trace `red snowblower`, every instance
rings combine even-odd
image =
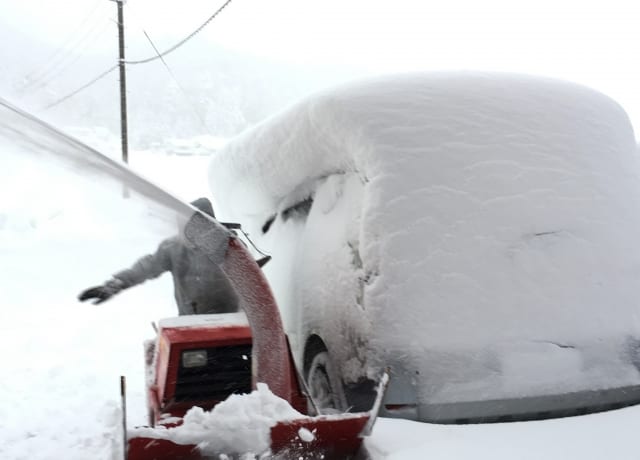
[[[128,430],[125,460],[191,460],[229,458],[242,452],[219,451],[205,430],[184,434],[188,412],[196,406],[210,412],[232,395],[248,394],[264,382],[269,390],[299,412],[296,416],[277,421],[268,428],[268,444],[266,452],[252,452],[259,458],[304,459],[349,459],[359,454],[363,437],[369,434],[375,419],[386,379],[385,375],[380,386],[376,403],[369,412],[321,415],[304,390],[304,383],[296,371],[277,305],[262,270],[239,239],[229,236],[223,261],[221,265],[242,300],[244,313],[184,316],[160,322],[156,343],[147,342],[147,389],[150,427]],[[207,222],[219,232],[221,227],[217,223]]]

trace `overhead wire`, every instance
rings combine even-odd
[[[84,27],[97,10],[101,3],[97,2],[91,11],[74,30],[63,43],[60,48],[50,56],[40,68],[34,70],[24,77],[25,83],[20,90],[25,90],[44,79],[48,78],[49,74],[65,64],[73,54],[81,45],[84,49],[86,46],[85,41],[95,32],[96,22],[85,31],[83,31]],[[76,38],[74,43],[73,37],[82,30],[83,32],[81,36]]]
[[[141,27],[142,32],[153,49],[159,59],[167,71],[169,75],[183,95],[188,104],[201,125],[206,130],[207,128],[206,123],[191,97],[180,83],[152,39],[145,29]],[[132,8],[130,10],[137,20],[138,23],[142,25],[140,18],[136,12]]]
[[[163,52],[150,57],[145,59],[135,60],[124,60],[123,63],[131,65],[144,64],[155,60],[160,59],[179,48],[200,32],[232,1],[230,0],[226,0],[224,4],[211,15],[206,21],[190,34],[183,39],[178,42],[174,45]]]
[[[95,83],[105,77],[116,69],[120,66],[117,64],[112,67],[108,69],[77,89],[63,97],[51,103],[44,107],[44,110],[47,110],[58,105],[82,91]]]
[[[119,60],[119,63],[107,69],[85,84],[68,94],[45,106],[42,110],[47,110],[56,106],[64,102],[97,82],[118,68],[120,63],[133,65],[151,62],[159,59],[163,61],[165,56],[179,48],[204,29],[232,0],[226,0],[224,4],[219,8],[200,26],[187,36],[160,54],[157,49],[146,32],[145,34],[156,51],[156,55],[145,59],[137,60]],[[168,70],[172,74],[170,70],[167,65]],[[202,121],[204,125],[204,120],[200,120]]]
[[[100,29],[94,29],[95,32],[91,38],[84,42],[79,53],[68,57],[71,57],[66,62],[62,62],[55,69],[51,69],[48,76],[43,80],[38,82],[34,82],[36,85],[25,89],[29,89],[36,91],[51,84],[55,80],[62,75],[84,55],[80,53],[90,45],[94,43],[103,36],[110,24],[110,21],[105,21]]]
[[[146,37],[156,53],[169,74],[189,104],[194,113],[204,129],[206,130],[207,128],[205,121],[195,106],[189,95],[179,82],[165,60],[161,55],[157,48],[146,31],[143,28],[143,32]]]
[[[45,68],[62,53],[66,51],[68,52],[67,45],[71,42],[73,38],[84,26],[97,10],[99,6],[103,3],[102,0],[96,0],[90,11],[70,33],[66,37],[60,46],[43,61],[41,66],[32,70],[25,75],[24,80],[30,80],[33,75],[42,73],[43,68]]]

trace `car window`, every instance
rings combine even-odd
[[[293,205],[288,207],[281,212],[281,214],[283,221],[287,221],[289,219],[303,219],[308,216],[312,206],[313,202],[313,197],[308,197],[301,201],[300,201]]]

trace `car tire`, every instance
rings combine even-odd
[[[307,388],[314,403],[320,414],[340,413],[344,411],[344,396],[338,375],[331,361],[328,351],[325,348],[317,351],[309,361],[309,365],[306,375]]]

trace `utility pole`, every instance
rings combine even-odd
[[[112,0],[117,3],[118,15],[119,49],[119,65],[120,87],[121,130],[122,158],[123,163],[128,163],[128,139],[127,116],[126,85],[125,56],[124,20],[123,13],[123,4],[125,0]]]

